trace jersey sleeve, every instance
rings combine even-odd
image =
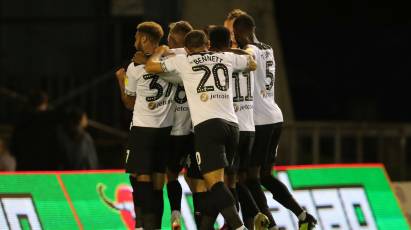
[[[135,68],[134,63],[130,63],[127,69],[126,73],[126,77],[124,81],[125,87],[125,94],[131,96],[136,96],[137,89],[137,85],[138,71],[136,67]]]
[[[160,62],[163,72],[167,73],[172,72],[181,72],[179,67],[183,62],[185,58],[184,55],[177,55],[165,59],[161,61]]]
[[[232,55],[232,64],[233,70],[234,72],[238,72],[247,70],[248,66],[248,60],[249,56],[247,55],[230,54]]]

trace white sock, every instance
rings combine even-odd
[[[307,215],[306,211],[304,211],[297,217],[299,221],[304,221],[306,219]]]
[[[237,230],[247,230],[247,228],[243,225],[238,228],[235,229]]]

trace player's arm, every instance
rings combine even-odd
[[[121,99],[125,107],[130,110],[133,110],[136,97],[137,96],[128,95],[126,92],[126,86],[127,77],[126,72],[124,68],[121,68],[115,72],[118,83],[120,89]]]
[[[252,56],[248,54],[246,55],[242,55],[232,54],[233,56],[233,69],[235,72],[240,71],[244,72],[253,71],[257,68],[257,64],[256,62]]]
[[[145,69],[147,73],[155,74],[158,73],[162,73],[166,72],[165,68],[163,68],[162,63],[160,60],[163,55],[167,53],[168,53],[169,49],[168,46],[164,46],[164,45],[156,48],[155,51],[147,61],[146,66],[145,64]]]
[[[250,48],[244,50],[238,49],[229,49],[229,53],[230,52],[234,54],[234,68],[236,68],[240,71],[253,71],[256,69],[257,65],[256,61],[255,60],[255,56],[253,50]]]

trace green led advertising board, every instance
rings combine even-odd
[[[127,175],[118,171],[91,171],[0,174],[0,230],[19,229],[63,229],[134,229],[134,215],[131,191]],[[279,179],[285,183],[293,193],[299,203],[319,220],[318,230],[339,229],[358,229],[403,230],[410,228],[392,191],[384,169],[381,165],[315,165],[317,166],[278,167],[276,172]],[[291,230],[297,229],[296,220],[292,213],[282,207],[266,192],[268,204],[278,225],[284,229]],[[180,181],[183,187],[182,211],[183,221],[183,229],[196,229],[192,212],[192,197],[187,185],[181,176]],[[164,190],[165,208],[163,218],[163,229],[169,229],[170,210],[167,198],[166,190]],[[216,227],[223,225],[223,220],[220,215],[217,220]]]

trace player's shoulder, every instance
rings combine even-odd
[[[144,74],[145,71],[144,67],[146,66],[143,64],[136,64],[132,62],[128,65],[127,70],[127,72],[126,73],[128,77],[138,77],[139,75]]]
[[[270,45],[260,42],[255,42],[257,43],[253,43],[249,44],[250,47],[254,47],[260,50],[269,50],[271,49],[272,51],[272,47]]]
[[[175,49],[171,49],[171,53],[172,52],[177,55],[186,55],[187,53],[185,49],[183,48],[173,48]]]

